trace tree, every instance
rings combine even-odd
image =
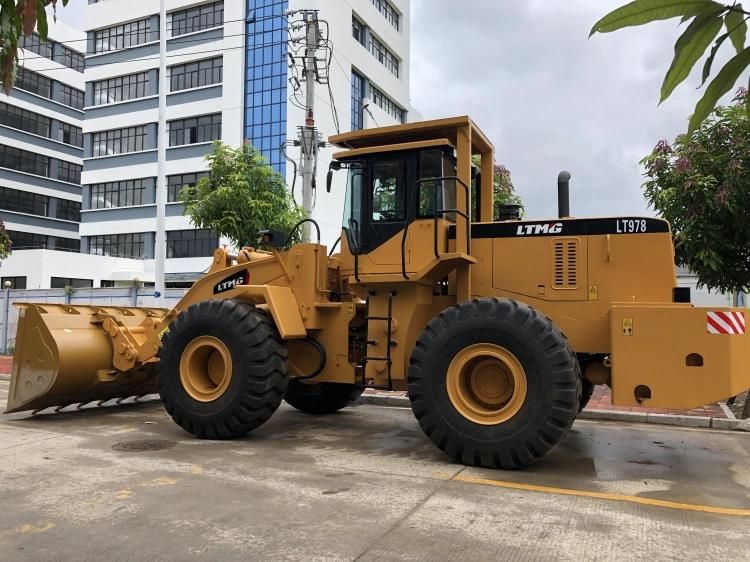
[[[6,228],[1,218],[0,221],[0,263],[7,258],[11,254],[12,246],[12,241],[7,233]]]
[[[524,207],[521,198],[515,193],[515,189],[512,182],[511,173],[504,165],[495,163],[493,177],[493,195],[494,209],[493,216],[496,221],[499,217],[502,206],[507,205],[520,205],[522,214]]]
[[[503,165],[495,162],[493,169],[493,219],[497,221],[500,216],[503,205],[520,205],[522,214],[524,207],[521,198],[516,194],[509,169]],[[474,156],[473,161],[475,166],[480,167],[481,161],[479,156]],[[476,201],[472,201],[473,208]]]
[[[728,38],[736,51],[735,56],[722,67],[705,90],[704,94],[696,106],[688,127],[688,134],[692,134],[713,111],[721,98],[733,88],[750,64],[750,47],[746,47],[747,24],[750,14],[740,2],[721,3],[710,0],[635,0],[611,12],[593,26],[590,34],[611,32],[620,29],[680,17],[682,25],[690,22],[676,42],[674,58],[662,84],[660,103],[667,99],[678,85],[686,80],[694,67],[704,54],[708,52],[703,68],[701,87],[706,83],[711,74],[716,54]],[[750,116],[750,98],[744,107]]]
[[[210,170],[208,177],[201,178],[195,186],[182,188],[179,199],[185,204],[184,212],[196,227],[210,230],[217,235],[226,237],[237,247],[256,243],[259,231],[272,229],[287,233],[304,216],[302,211],[296,204],[287,189],[283,178],[271,168],[261,154],[247,142],[238,148],[232,148],[220,142],[214,142],[211,153],[206,156]]]
[[[745,110],[748,97],[747,90],[741,90],[735,98],[733,106],[719,108],[692,133],[679,136],[672,144],[666,141],[659,142],[651,154],[643,160],[646,170],[645,195],[650,205],[672,224],[677,263],[687,267],[698,276],[699,285],[727,292],[747,292],[750,288],[750,159],[750,120]]]
[[[4,92],[8,95],[12,88],[15,76],[15,68],[18,61],[18,42],[22,35],[27,36],[31,35],[36,29],[42,41],[47,41],[48,28],[46,6],[52,5],[55,10],[59,2],[64,6],[68,4],[69,0],[0,0],[0,74],[2,74],[2,84]]]

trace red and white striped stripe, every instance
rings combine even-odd
[[[707,313],[707,330],[709,334],[742,335],[746,333],[746,326],[745,313],[733,311],[726,312],[720,311],[712,311]]]

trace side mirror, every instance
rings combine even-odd
[[[329,169],[328,174],[327,172],[326,189],[327,193],[331,192],[333,176],[333,169]]]
[[[340,162],[334,160],[330,162],[329,166],[329,170],[327,176],[326,188],[327,194],[331,192],[333,173],[335,171],[341,170],[342,166]]]

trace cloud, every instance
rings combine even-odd
[[[608,11],[624,3],[620,0],[565,0],[498,1],[412,0],[412,103],[427,119],[469,113],[495,145],[497,160],[510,167],[515,185],[526,204],[528,218],[556,216],[556,178],[560,169],[572,171],[571,210],[577,217],[651,213],[641,193],[642,171],[639,162],[661,138],[671,139],[686,130],[687,120],[700,94],[685,84],[662,107],[657,107],[661,82],[670,62],[678,32],[676,20],[589,38],[590,27]]]

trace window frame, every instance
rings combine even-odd
[[[223,83],[223,56],[218,56],[194,61],[169,67],[169,82],[170,92],[177,92],[200,87],[219,84]]]
[[[206,3],[193,6],[172,12],[168,14],[168,33],[170,37],[177,37],[191,33],[217,28],[224,25],[224,2],[220,0],[215,2]]]
[[[89,209],[93,210],[139,206],[144,204],[147,178],[136,178],[138,179],[123,180],[93,184],[89,185]],[[110,203],[109,207],[106,203]]]
[[[169,139],[169,147],[185,146],[221,140],[222,130],[222,113],[214,113],[179,119],[168,121]]]
[[[93,106],[99,106],[126,101],[135,100],[148,96],[149,76],[149,71],[141,72],[118,76],[96,81],[93,82]]]
[[[134,125],[136,126],[94,132],[91,137],[92,143],[92,157],[98,157],[111,156],[136,152],[146,150],[147,131],[145,125]]]

